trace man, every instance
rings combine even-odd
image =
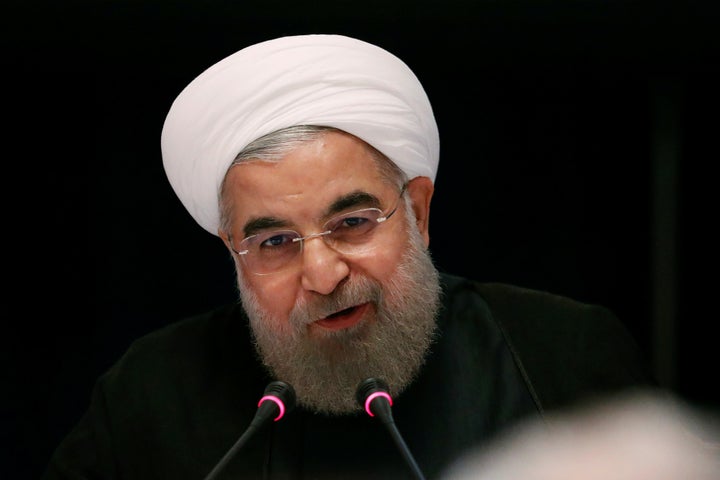
[[[222,478],[437,478],[462,452],[487,441],[516,421],[624,390],[652,385],[633,340],[608,310],[544,293],[498,284],[480,284],[436,271],[429,253],[429,214],[439,156],[439,136],[431,105],[417,77],[399,58],[376,46],[340,35],[301,35],[275,39],[244,48],[207,69],[182,91],[169,110],[161,136],[163,159],[169,181],[185,207],[202,227],[223,240],[236,266],[240,302],[176,323],[141,339],[98,381],[88,412],[55,453],[44,478],[168,478],[179,479]],[[298,406],[248,439],[243,434],[258,410],[258,400],[273,380],[292,386]],[[357,388],[366,379],[378,379],[392,402],[392,419],[401,440],[365,412]]]

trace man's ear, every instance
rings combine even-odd
[[[408,184],[407,190],[412,201],[412,206],[416,219],[418,229],[425,241],[425,246],[429,246],[429,223],[430,205],[434,190],[434,185],[430,178],[425,176],[420,176],[412,179]]]

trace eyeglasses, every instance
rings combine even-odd
[[[279,272],[289,267],[302,252],[304,242],[317,237],[322,238],[329,247],[340,253],[354,255],[366,253],[375,247],[372,242],[374,232],[379,225],[391,218],[398,208],[400,199],[408,186],[404,185],[394,208],[387,213],[377,208],[366,208],[342,214],[332,218],[323,225],[322,231],[304,236],[293,230],[278,230],[261,233],[247,237],[239,242],[236,250],[231,237],[230,241],[233,251],[241,258],[246,269],[255,275],[265,275]]]

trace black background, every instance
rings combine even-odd
[[[2,429],[11,478],[37,478],[57,443],[85,410],[94,380],[141,334],[235,297],[233,267],[219,240],[195,224],[175,196],[162,171],[159,142],[164,115],[180,90],[205,68],[242,47],[277,36],[302,33],[342,33],[375,43],[402,57],[421,79],[433,104],[441,136],[441,159],[431,217],[431,250],[440,269],[489,281],[501,281],[550,291],[610,307],[628,325],[663,384],[697,406],[718,409],[720,398],[716,386],[716,212],[714,172],[718,161],[718,10],[711,1],[437,1],[333,2],[143,1],[98,0],[79,2],[12,4],[6,13],[3,108],[5,139],[3,187],[6,291],[4,384],[9,428]]]

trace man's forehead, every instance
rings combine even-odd
[[[273,160],[247,159],[233,165],[227,173],[227,181],[232,187],[253,195],[286,195],[290,192],[304,193],[310,190],[317,193],[326,190],[351,190],[357,185],[369,186],[381,181],[382,173],[379,163],[372,149],[364,142],[351,135],[330,131],[322,136],[298,145],[288,150]]]

